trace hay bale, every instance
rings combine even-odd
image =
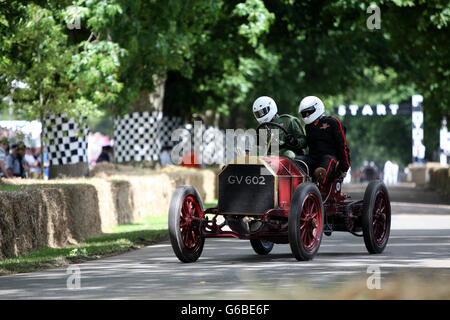
[[[133,217],[134,221],[141,221],[144,216],[156,216],[164,214],[168,212],[171,197],[175,189],[175,185],[168,175],[164,174],[157,174],[152,176],[140,177],[131,177],[127,180],[130,182],[134,206]]]
[[[68,228],[70,231],[72,238],[78,241],[82,241],[88,238],[98,236],[102,234],[100,213],[99,212],[99,201],[97,196],[97,192],[94,186],[90,185],[69,185],[62,188],[64,198],[63,203],[67,211],[67,216]]]
[[[96,192],[94,186],[70,185],[59,186],[55,185],[49,188],[40,188],[34,187],[22,191],[8,192],[0,192],[0,232],[1,236],[0,253],[1,258],[17,256],[39,248],[48,247],[61,247],[82,241],[88,237],[93,237],[101,234],[101,223]]]
[[[112,175],[116,173],[116,168],[114,164],[113,163],[105,162],[101,162],[97,164],[96,164],[94,168],[90,171],[90,176],[93,177],[107,177]]]
[[[199,192],[204,203],[213,201],[216,197],[217,189],[216,174],[215,170],[178,167],[166,168],[160,171],[139,169],[128,175],[130,167],[122,167],[117,170],[117,165],[105,164],[108,171],[115,167],[114,175],[110,175],[105,178],[93,177],[95,178],[59,179],[46,181],[26,179],[8,179],[6,183],[14,185],[28,185],[24,190],[9,192],[0,192],[0,258],[15,256],[41,247],[60,247],[70,244],[74,244],[89,237],[97,236],[108,231],[110,227],[119,224],[142,221],[143,216],[160,215],[168,212],[171,198],[177,186],[189,184],[194,186]]]
[[[430,179],[429,184],[430,187],[443,193],[446,195],[450,195],[450,169],[446,167],[442,167],[438,168],[435,167],[429,170]]]
[[[103,232],[107,232],[110,226],[117,225],[118,223],[118,214],[116,208],[116,201],[112,191],[112,185],[113,181],[97,178],[93,178],[82,181],[85,183],[87,183],[95,187],[97,194],[99,211],[101,223],[101,227]]]
[[[114,209],[114,213],[116,218],[117,224],[124,224],[133,222],[134,202],[131,184],[129,181],[115,181],[111,183],[111,190],[115,208]]]
[[[50,247],[61,247],[68,244],[75,244],[76,242],[72,237],[69,231],[66,208],[64,204],[64,198],[62,192],[56,188],[50,189],[35,189],[29,190],[30,193],[38,195],[34,201],[34,205],[38,210],[36,219],[37,221],[34,232],[33,232],[37,242],[35,248]]]
[[[84,177],[89,176],[89,164],[84,162],[78,162],[80,163],[70,164],[59,165],[55,166],[53,165],[49,167],[49,175],[50,179],[58,178],[75,177]]]
[[[32,206],[36,201],[34,195],[33,195],[26,191],[18,191],[16,192],[4,192],[0,193],[0,231],[2,234],[2,255],[6,257],[16,256],[24,252],[27,252],[33,249],[33,241],[35,240],[33,236],[34,224],[34,217],[37,217],[36,208]]]

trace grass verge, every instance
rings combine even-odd
[[[0,183],[0,191],[19,191],[24,190],[28,187],[25,185],[16,185]]]

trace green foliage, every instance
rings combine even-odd
[[[222,5],[221,1],[202,0],[168,1],[99,1],[79,0],[74,2],[74,6],[80,7],[81,19],[95,35],[101,39],[105,38],[126,50],[124,55],[120,55],[120,74],[118,81],[126,85],[120,88],[120,95],[115,103],[107,105],[113,108],[115,113],[122,114],[127,112],[131,102],[137,99],[143,91],[153,91],[158,80],[166,78],[168,70],[176,70],[188,77],[192,75],[192,67],[196,62],[192,57],[197,46],[208,40],[208,31],[204,28],[214,23]]]
[[[246,104],[256,81],[264,68],[271,69],[277,63],[277,57],[268,52],[260,41],[264,34],[268,32],[270,24],[274,22],[274,15],[268,11],[261,0],[249,0],[244,2],[232,1],[224,2],[214,24],[207,27],[205,34],[205,40],[197,46],[192,59],[195,63],[192,72],[192,76],[188,75],[169,73],[166,89],[165,111],[170,114],[180,114],[186,116],[195,111],[200,112],[206,109],[212,109],[227,117],[245,108],[244,114],[247,113]],[[182,105],[183,111],[178,107]]]
[[[346,136],[350,151],[352,166],[353,170],[361,168],[365,161],[373,161],[379,168],[383,168],[386,161],[389,160],[397,162],[401,168],[405,167],[412,160],[411,152],[412,148],[411,129],[412,124],[411,117],[406,115],[396,116],[349,116],[343,118],[343,124],[347,130]]]
[[[10,90],[13,90],[13,99],[18,102],[14,105],[20,108],[23,114],[32,119],[38,118],[42,112],[47,111],[45,105],[52,105],[53,111],[60,112],[65,108],[64,102],[68,100],[67,88],[71,85],[69,80],[63,73],[70,60],[71,53],[65,49],[64,45],[67,39],[62,31],[62,27],[56,23],[51,12],[31,3],[25,8],[26,12],[16,25],[16,32],[5,37],[4,42],[9,50],[0,67],[0,74],[4,75]],[[26,85],[26,89],[19,89],[14,87],[13,81],[20,81]]]
[[[247,16],[248,23],[245,23],[239,26],[238,31],[239,34],[249,39],[249,43],[254,47],[258,44],[258,40],[259,36],[263,33],[267,33],[269,29],[270,25],[273,21],[275,17],[273,13],[269,12],[264,5],[263,1],[257,0],[247,0],[243,3],[238,3],[232,13],[236,14],[241,17]]]
[[[12,5],[22,7],[22,13],[19,20],[14,26],[14,32],[6,35],[2,40],[6,48],[3,53],[2,62],[0,66],[0,73],[4,76],[7,83],[5,95],[12,90],[15,110],[26,118],[42,120],[52,114],[66,113],[70,117],[82,118],[95,114],[100,106],[114,102],[123,85],[118,81],[119,58],[124,55],[124,50],[114,43],[109,41],[83,42],[71,45],[68,43],[67,28],[65,24],[57,20],[58,15],[49,10],[34,3],[30,3],[24,6],[16,2]],[[19,81],[25,84],[25,88],[14,88],[14,81]]]

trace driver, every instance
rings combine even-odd
[[[301,100],[299,107],[299,112],[305,124],[306,135],[309,152],[308,156],[297,157],[297,159],[302,160],[307,163],[313,175],[314,181],[324,184],[329,176],[336,168],[337,163],[339,162],[339,176],[344,177],[350,166],[350,160],[349,149],[347,145],[344,128],[338,119],[334,117],[324,115],[325,107],[323,103],[318,97],[312,96],[307,96]]]
[[[260,124],[266,122],[272,122],[281,125],[288,132],[287,136],[283,130],[279,130],[279,155],[293,159],[298,155],[304,154],[303,148],[306,148],[306,138],[299,119],[287,114],[279,115],[277,114],[278,110],[275,101],[271,98],[267,96],[261,96],[254,101],[253,106],[253,112],[256,119]]]

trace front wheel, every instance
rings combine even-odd
[[[370,182],[367,187],[364,195],[362,221],[362,227],[365,245],[369,253],[380,253],[384,251],[388,241],[390,233],[391,219],[391,212],[390,201],[387,189],[383,182],[375,180]]]
[[[200,197],[196,189],[191,186],[181,186],[176,188],[171,200],[169,211],[169,237],[174,251],[179,260],[183,262],[195,262],[200,256],[202,252],[205,240],[201,235],[201,224],[204,214],[203,205]]]
[[[315,256],[319,249],[323,234],[324,208],[320,192],[316,185],[310,182],[306,182],[299,185],[296,189],[292,198],[288,221],[288,236],[290,245],[292,252],[296,259],[300,261],[311,260]]]

